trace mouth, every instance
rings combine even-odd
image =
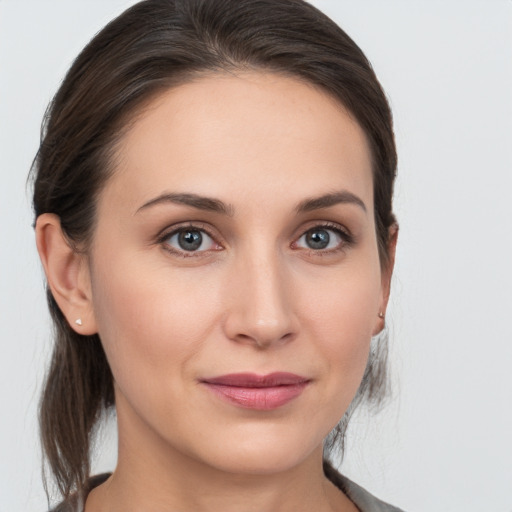
[[[259,375],[248,373],[231,374],[205,379],[200,382],[219,397],[239,407],[257,410],[272,410],[283,406],[299,396],[310,383],[310,379],[295,374],[284,372],[277,372],[265,375]]]

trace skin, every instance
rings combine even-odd
[[[115,511],[356,511],[354,505],[322,475],[322,441],[342,417],[357,390],[366,365],[371,337],[384,327],[378,313],[386,310],[396,236],[390,243],[391,263],[381,269],[375,232],[370,154],[364,131],[338,103],[319,90],[291,78],[255,72],[234,76],[213,75],[169,90],[151,102],[125,134],[118,147],[114,174],[99,195],[94,239],[87,256],[74,253],[64,240],[57,216],[42,214],[37,223],[38,246],[52,292],[72,327],[82,334],[99,333],[114,375],[119,435],[119,461],[113,476],[89,495],[85,512]],[[300,396],[271,412],[245,409],[220,399],[202,384],[201,379],[237,372],[264,374],[286,370],[311,380]],[[150,202],[164,194],[193,194],[223,201],[228,211],[224,214],[170,201]],[[173,235],[178,227],[204,232],[201,250],[185,252]],[[297,206],[307,200],[342,191],[342,202],[297,213]],[[328,249],[311,248],[304,233],[329,234]]]

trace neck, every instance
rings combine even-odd
[[[286,511],[303,512],[314,510],[318,512],[347,511],[357,511],[351,501],[324,476],[322,464],[322,446],[317,447],[308,457],[292,467],[276,472],[270,470],[262,475],[248,472],[229,472],[207,464],[191,455],[177,450],[160,438],[146,425],[136,425],[132,418],[125,422],[123,416],[118,414],[119,438],[118,464],[112,476],[103,484],[92,491],[87,499],[85,512],[133,512],[143,510],[154,512],[219,512],[282,512]]]

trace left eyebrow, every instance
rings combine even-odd
[[[306,199],[300,202],[296,209],[297,213],[304,213],[319,209],[326,208],[339,204],[354,204],[358,206],[366,213],[367,209],[365,204],[357,195],[345,190],[335,192],[312,198]]]

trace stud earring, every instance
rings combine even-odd
[[[382,319],[384,318],[384,314],[383,312],[379,312],[378,316],[380,316],[378,317]]]
[[[79,318],[75,320],[75,324],[79,325],[77,326],[82,326],[82,320],[83,319]]]

